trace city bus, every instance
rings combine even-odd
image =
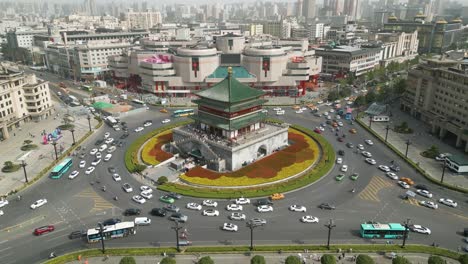
[[[125,237],[127,236],[136,234],[135,222],[121,222],[119,223],[114,224],[116,225],[105,226],[103,227],[103,231],[102,233],[105,240]],[[92,228],[87,231],[87,239],[88,243],[95,243],[100,241],[101,240],[100,229],[98,228]]]
[[[108,124],[113,127],[114,126],[118,124],[118,122],[115,118],[111,116],[108,116],[104,118],[104,121]]]
[[[387,224],[375,223],[373,224],[361,224],[360,233],[362,238],[376,238],[395,239],[399,239],[404,237],[405,233],[405,227],[398,223],[389,223]]]
[[[173,117],[184,117],[189,116],[194,114],[194,110],[192,109],[183,109],[181,110],[177,110],[173,112]]]
[[[68,171],[72,165],[72,158],[66,158],[59,164],[54,167],[50,174],[50,178],[54,179],[58,179],[62,177],[62,175]]]
[[[132,102],[137,104],[144,105],[145,105],[145,102],[142,101],[137,99],[133,99]]]
[[[93,90],[91,86],[87,85],[83,85],[82,84],[81,89],[89,92],[93,92],[91,91]]]

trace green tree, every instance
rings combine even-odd
[[[5,161],[4,164],[4,168],[7,169],[12,168],[14,165],[15,164],[11,161]]]
[[[23,145],[28,145],[32,143],[32,140],[24,140]]]
[[[321,261],[320,259],[321,263],[322,264],[336,264],[336,260],[335,256],[328,254],[324,254],[323,256],[322,254]]]
[[[411,262],[409,260],[402,256],[398,256],[396,257],[392,260],[392,264],[411,264]]]
[[[366,102],[368,103],[372,103],[372,102],[376,101],[376,94],[374,90],[370,90],[370,92],[369,90],[365,97],[366,98]]]
[[[136,262],[134,258],[130,256],[125,256],[127,257],[123,257],[120,261],[119,264],[136,264]]]
[[[266,261],[264,257],[265,256],[257,255],[253,257],[250,262],[252,264],[266,264]]]
[[[355,99],[354,104],[358,106],[362,106],[367,104],[366,97],[362,95],[360,95]]]
[[[432,145],[430,148],[422,152],[421,155],[428,158],[435,158],[438,154],[439,156],[439,150],[437,146],[436,145]]]
[[[138,165],[135,165],[133,172],[139,173],[145,170],[146,169],[146,165],[140,164],[136,164]]]
[[[394,93],[397,95],[401,95],[406,91],[407,87],[407,85],[406,80],[400,78],[400,79],[397,80],[394,85]]]
[[[444,264],[445,262],[441,257],[437,256],[430,256],[428,260],[428,264]]]
[[[164,184],[168,182],[168,178],[165,176],[160,176],[157,180],[157,184],[160,185]]]
[[[463,254],[465,255],[461,255],[459,258],[459,260],[460,264],[468,264],[468,254]]]
[[[357,256],[356,260],[356,264],[373,264],[375,263],[373,259],[370,256],[361,254]]]
[[[297,256],[291,256],[293,255],[289,256],[285,259],[285,264],[302,264],[300,258]]]
[[[176,264],[176,260],[174,258],[170,257],[167,257],[163,258],[160,262],[160,264]]]
[[[328,101],[334,101],[338,99],[339,98],[339,94],[338,91],[337,91],[333,90],[335,91],[330,91],[327,97]]]
[[[352,89],[349,87],[344,87],[340,89],[339,93],[339,97],[343,98],[346,97],[350,96],[352,93]]]
[[[210,256],[205,256],[201,258],[198,262],[198,264],[214,264],[214,262],[211,258]]]

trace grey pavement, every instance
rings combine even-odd
[[[305,260],[305,263],[320,263],[319,258],[324,253],[298,253],[300,252],[292,253],[288,252],[288,253],[277,254],[271,253],[258,253],[258,255],[264,255],[267,264],[283,264],[286,257],[292,255],[297,256]],[[232,264],[246,264],[250,263],[250,259],[257,254],[254,252],[251,257],[244,254],[208,254],[213,259],[215,263]],[[83,263],[94,264],[99,263],[118,264],[122,256],[109,256],[109,258],[103,257],[97,257],[86,259],[82,258],[82,260],[69,262],[71,264],[79,264]],[[187,254],[175,255],[176,262],[179,264],[191,264],[196,263],[199,258],[205,255]],[[401,255],[405,257],[414,264],[423,264],[427,263],[429,255],[425,254],[419,254],[405,253]],[[135,259],[137,264],[153,264],[158,263],[164,256],[136,256]],[[367,254],[375,260],[375,263],[384,264],[388,264],[392,263],[391,259],[384,255],[372,254]],[[346,254],[344,259],[338,260],[338,253],[334,254],[337,258],[337,263],[341,264],[348,263],[355,263],[352,258],[359,254]],[[446,258],[446,264],[453,264],[458,263],[458,261]]]
[[[459,155],[467,155],[459,149],[457,149],[440,140],[438,137],[431,134],[431,129],[429,125],[422,122],[401,111],[396,106],[392,106],[392,115],[390,122],[372,122],[371,129],[384,138],[386,133],[386,126],[390,125],[387,141],[404,154],[406,151],[406,141],[409,139],[411,143],[408,149],[408,158],[418,165],[430,175],[434,179],[440,180],[442,175],[443,163],[434,159],[425,158],[419,154],[428,149],[432,145],[436,145],[441,153],[449,153]],[[445,172],[444,182],[456,186],[468,189],[468,174],[458,174],[446,169]],[[414,129],[414,133],[410,134],[405,134],[397,133],[392,130],[395,125],[399,125],[403,120],[407,122],[410,128]],[[369,124],[369,118],[367,117],[362,120],[367,124]]]
[[[63,107],[60,103],[55,101],[54,103],[56,111],[54,115],[59,115],[55,119],[51,117],[47,119],[37,122],[32,122],[24,123],[21,128],[11,132],[11,137],[0,143],[0,165],[6,161],[10,161],[19,164],[23,158],[27,164],[26,168],[28,179],[31,180],[37,176],[39,172],[50,164],[55,157],[54,147],[50,144],[43,146],[41,133],[44,129],[47,133],[51,133],[57,126],[61,125],[63,115],[67,113],[67,109]],[[0,195],[6,195],[11,191],[17,189],[23,185],[25,181],[23,169],[10,173],[2,173],[0,177]],[[71,115],[75,117],[75,140],[78,141],[89,131],[88,121],[84,115]],[[62,147],[64,152],[70,147],[73,142],[71,132],[67,131],[62,131],[62,137],[58,141],[57,149],[59,153]],[[21,151],[20,148],[23,144],[24,140],[31,140],[39,147],[31,151]],[[91,124],[93,128],[97,123],[96,119],[91,119]]]

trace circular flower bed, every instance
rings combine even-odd
[[[162,146],[167,143],[169,143],[172,139],[172,130],[168,129],[152,138],[144,144],[141,154],[141,158],[144,163],[151,165],[156,165],[163,161],[164,161],[174,156],[170,153],[166,152],[162,150]]]

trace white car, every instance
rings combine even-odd
[[[97,148],[94,148],[90,151],[90,155],[95,155],[98,151],[98,149]]]
[[[33,209],[39,208],[40,207],[46,204],[47,203],[47,199],[41,199],[39,200],[38,200],[32,204],[31,204],[30,208]]]
[[[272,109],[275,111],[281,111],[282,110],[281,107],[276,107]]]
[[[90,174],[95,170],[95,167],[94,166],[90,166],[90,168],[89,166],[85,172],[85,174],[89,175]]]
[[[79,166],[81,168],[85,168],[86,164],[86,162],[87,161],[84,160],[80,161]]]
[[[306,208],[305,206],[295,205],[291,205],[289,208],[290,211],[299,212],[306,212]]]
[[[105,141],[106,144],[111,144],[114,140],[114,138],[107,138]]]
[[[317,104],[323,104],[325,102],[321,101],[318,101]]]
[[[441,203],[448,206],[456,208],[458,204],[457,203],[457,202],[454,201],[450,199],[445,198],[441,198],[440,200],[439,198],[439,203]]]
[[[365,161],[370,164],[373,165],[377,164],[376,163],[376,161],[375,160],[370,158],[366,158]]]
[[[104,135],[105,140],[106,139],[110,136],[110,132],[106,132]]]
[[[332,119],[331,116],[326,116],[327,121],[328,120],[331,120]]]
[[[365,143],[369,145],[373,145],[374,144],[373,141],[368,139],[369,140],[365,140]]]
[[[168,119],[165,119],[160,122],[164,124],[171,122],[170,121],[172,120]]]
[[[202,204],[205,206],[212,207],[217,207],[218,203],[216,201],[210,200],[204,200]]]
[[[437,209],[438,207],[439,206],[435,203],[431,201],[419,201],[420,204],[426,207],[433,209]]]
[[[195,203],[188,203],[186,206],[186,208],[193,210],[198,210],[199,212],[202,208],[203,207],[199,204]]]
[[[132,200],[140,204],[144,204],[146,201],[146,199],[139,195],[134,195],[132,198]]]
[[[323,132],[325,131],[325,128],[321,126],[318,127],[319,129],[320,130]]]
[[[152,125],[152,123],[153,122],[148,121],[144,122],[143,126],[146,127],[148,127]]]
[[[206,209],[208,210],[204,210],[202,214],[202,215],[207,216],[219,216],[219,211],[214,209]]]
[[[229,204],[231,205],[227,205],[226,209],[229,211],[241,211],[243,210],[243,206],[242,205],[234,204]]]
[[[116,146],[112,146],[107,149],[107,153],[111,153],[115,151],[116,150]]]
[[[336,111],[334,109],[330,109],[329,111],[330,113],[334,113]]]
[[[417,193],[422,196],[429,198],[432,198],[433,194],[426,190],[418,189],[417,188],[416,193]]]
[[[102,152],[108,148],[107,144],[102,144],[99,148],[99,152]]]
[[[342,127],[343,125],[343,123],[341,121],[337,123],[338,125],[338,126]],[[337,116],[337,120],[338,119],[341,117]]]
[[[372,154],[370,152],[364,151],[363,150],[362,155],[368,158],[371,158],[372,156]]]
[[[296,114],[300,114],[303,113],[303,110],[299,110],[295,111]]]
[[[389,172],[390,170],[391,169],[387,166],[383,165],[379,165],[378,168],[383,171],[385,172]]]
[[[388,172],[387,171],[386,176],[394,180],[398,180],[398,176],[394,173],[392,172]]]
[[[0,210],[0,216],[4,215],[4,214],[3,210]]]
[[[0,208],[1,208],[9,204],[8,200],[0,200]]]
[[[230,223],[224,223],[222,227],[222,229],[226,231],[237,232],[238,230],[238,226],[234,224]]]
[[[97,160],[98,159],[101,159],[102,157],[102,156],[101,152],[97,152],[95,156]]]
[[[273,212],[273,207],[269,205],[262,205],[257,207],[257,211],[260,213],[267,212]]]
[[[401,187],[405,189],[409,189],[410,187],[410,185],[403,181],[398,181],[398,183]]]
[[[362,144],[358,144],[357,147],[359,150],[364,150],[364,146]]]
[[[133,189],[130,184],[126,183],[125,182],[122,186],[123,190],[128,193],[133,192]]]
[[[322,113],[326,116],[328,116],[329,113],[327,112]]]
[[[108,153],[110,154],[108,154],[104,157],[104,161],[106,162],[110,160],[112,158],[112,154]]]
[[[343,172],[347,172],[348,168],[348,166],[347,165],[343,165],[340,170]]]
[[[235,201],[236,204],[244,205],[245,204],[250,204],[250,199],[242,197],[238,198]]]
[[[140,187],[140,190],[143,191],[151,193],[154,191],[148,186],[143,185],[143,186]]]
[[[101,159],[96,159],[92,162],[91,163],[92,166],[97,166],[101,161]]]
[[[137,129],[136,127],[134,131],[136,132],[140,132],[144,130],[144,127],[137,127]]]
[[[336,163],[338,164],[342,164],[343,160],[342,158],[337,158]]]
[[[304,215],[301,219],[301,222],[306,223],[318,223],[319,221],[320,220],[316,217],[308,215],[305,216]]]
[[[75,178],[79,175],[79,171],[75,171],[77,170],[74,171],[70,174],[68,178],[70,179],[74,179]]]
[[[115,131],[120,131],[121,130],[119,126],[117,126],[117,125],[113,127]]]
[[[244,220],[246,219],[246,215],[242,213],[237,212],[233,212],[229,217],[229,219],[234,220],[241,221],[239,220]]]
[[[422,225],[413,225],[409,227],[410,230],[417,233],[426,234],[430,235],[431,234],[431,230],[429,228],[421,226]]]
[[[153,197],[152,190],[151,192],[147,191],[142,191],[140,194],[141,196],[148,200],[152,198]]]
[[[114,181],[118,182],[122,180],[120,175],[118,174],[113,174],[112,177]]]

